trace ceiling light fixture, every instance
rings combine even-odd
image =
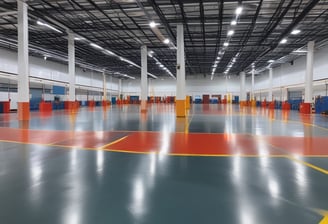
[[[116,54],[109,50],[106,50],[106,54],[107,53],[111,55],[115,55]]]
[[[52,26],[46,23],[44,23],[38,20],[37,23],[38,25],[47,27],[59,33],[63,33],[63,32]]]
[[[233,26],[237,25],[237,21],[236,20],[232,20],[231,23],[232,27]]]
[[[163,43],[168,44],[170,43],[170,41],[167,37],[166,39],[164,39]]]
[[[149,26],[152,28],[154,28],[158,25],[153,21],[152,20],[149,24]]]
[[[232,36],[234,34],[234,30],[229,30],[227,34],[228,36]]]
[[[280,43],[283,44],[287,43],[287,39],[285,38],[281,40]]]
[[[90,47],[91,46],[98,49],[104,49],[102,47],[96,44],[92,43],[90,43]]]
[[[243,8],[244,7],[240,6],[238,8],[237,6],[236,12],[235,10],[236,15],[240,15],[243,9]]]
[[[74,40],[79,41],[85,40],[85,38],[79,37],[74,37]]]
[[[224,44],[222,44],[226,47],[230,45],[229,44],[228,42],[224,42]]]
[[[296,35],[300,33],[302,31],[298,29],[296,29],[291,32],[292,35]]]
[[[274,63],[276,61],[272,60],[269,60],[268,63]]]

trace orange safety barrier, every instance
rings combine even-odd
[[[39,105],[39,111],[42,112],[48,112],[52,111],[52,104],[51,102],[47,102],[41,101]]]
[[[88,101],[88,107],[95,107],[95,101]]]
[[[266,101],[262,101],[264,102],[261,102],[261,107],[266,107],[267,106],[267,102]]]
[[[287,102],[283,102],[282,105],[282,110],[290,110],[291,109],[291,105]]]
[[[105,100],[102,101],[102,106],[105,107],[110,106],[110,102]]]
[[[64,109],[71,110],[77,110],[80,106],[80,102],[78,101],[65,101],[64,104]]]
[[[275,109],[275,102],[269,102],[268,104],[268,108],[271,109]]]
[[[29,120],[30,118],[30,106],[29,102],[20,102],[16,103],[18,104],[18,119],[21,120]]]
[[[311,104],[309,103],[301,103],[300,106],[300,113],[306,114],[310,114],[311,112]]]

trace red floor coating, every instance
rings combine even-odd
[[[209,134],[187,133],[189,134],[181,133],[160,133],[138,132],[130,135],[124,140],[104,148],[115,150],[118,150],[136,152],[155,152],[160,153],[183,154],[217,155],[280,155],[285,153],[271,146],[262,144],[258,142],[259,140],[249,135],[225,134]]]
[[[320,137],[294,137],[278,136],[280,137],[274,136],[270,136],[272,137],[266,137],[266,141],[274,146],[284,150],[290,154],[305,155],[328,155],[328,138]]]
[[[307,156],[316,155],[328,155],[328,150],[324,147],[328,145],[328,138],[320,137],[307,137],[303,138],[297,137],[275,136],[270,137],[264,136],[255,136],[244,134],[216,134],[194,133],[143,132],[93,132],[89,131],[85,132],[55,131],[15,129],[11,128],[0,128],[0,140],[5,141],[11,141],[21,143],[43,144],[69,147],[90,148],[95,149],[104,146],[104,149],[117,151],[140,152],[145,153],[152,152],[168,154],[213,155],[249,155],[253,156],[278,155],[294,155],[294,154]]]

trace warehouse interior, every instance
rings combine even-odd
[[[40,223],[59,224],[119,223],[126,224],[197,223],[255,224],[286,223],[328,223],[328,149],[328,65],[328,0],[59,0],[2,0],[0,4],[0,215],[1,223]]]

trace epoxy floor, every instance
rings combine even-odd
[[[140,108],[136,105],[113,106],[105,110],[101,108],[82,108],[75,114],[57,110],[48,115],[33,111],[30,122],[18,123],[16,114],[0,114],[0,223],[9,224],[23,223],[76,224],[102,223],[135,224],[200,223],[204,224],[221,223],[228,224],[305,223],[328,223],[328,117],[320,115],[302,115],[294,111],[287,112],[257,108],[240,108],[234,105],[193,105],[186,119],[179,119],[175,117],[174,105],[156,104],[150,106],[147,114],[139,114]]]

